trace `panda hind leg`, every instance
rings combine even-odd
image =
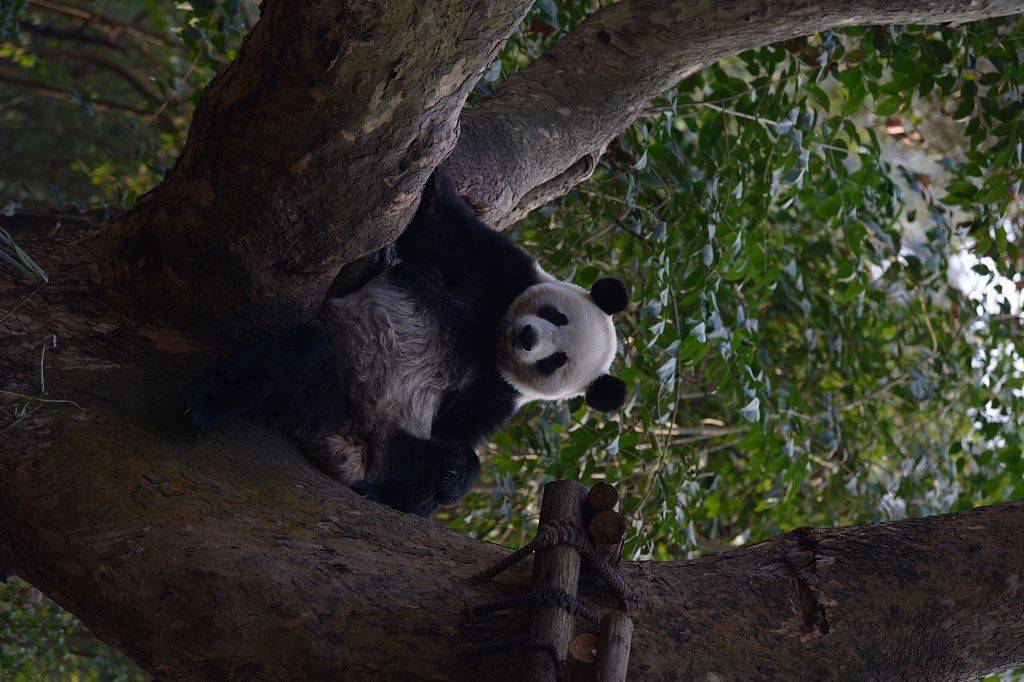
[[[350,486],[362,481],[366,478],[367,449],[365,444],[358,439],[342,434],[335,434],[323,438],[303,436],[293,433],[292,437],[298,444],[303,452],[316,466],[336,480]]]
[[[265,340],[250,345],[232,355],[217,365],[208,369],[192,381],[180,394],[178,400],[184,415],[192,427],[198,430],[206,430],[214,427],[232,416],[246,412],[248,407],[260,399],[265,384],[264,359],[272,343]]]
[[[261,414],[269,417],[291,430],[310,432],[326,429],[342,401],[336,377],[334,356],[328,333],[322,325],[313,323],[295,327],[279,337],[261,340],[245,347],[194,379],[178,397],[181,408],[191,425],[198,430],[207,430],[232,417],[247,414]]]

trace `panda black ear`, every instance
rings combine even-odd
[[[611,412],[618,409],[623,405],[626,393],[626,384],[620,379],[604,373],[589,385],[585,394],[585,402],[590,408],[605,412]]]
[[[597,280],[593,285],[590,292],[593,301],[605,314],[612,315],[625,309],[629,301],[629,294],[624,284],[618,278],[606,277]]]

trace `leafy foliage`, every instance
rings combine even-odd
[[[101,643],[70,614],[66,612],[23,581],[16,579],[0,585],[0,678],[12,682],[36,682],[40,680],[77,680],[81,682],[130,682],[149,679],[125,657],[114,649]]]
[[[135,199],[160,179],[184,142],[193,108],[207,82],[236,55],[243,35],[259,15],[254,3],[199,1],[174,4],[112,0],[86,6],[56,2],[38,6],[20,2],[0,13],[0,124],[11,133],[0,136],[0,153],[5,159],[4,173],[0,174],[0,196],[8,214],[37,216],[52,227],[66,226],[82,215],[96,223],[132,205]]]
[[[597,420],[578,404],[531,409],[496,441],[489,462],[497,488],[486,491],[454,521],[458,527],[503,542],[521,542],[530,536],[541,482],[560,476],[617,482],[634,523],[627,551],[634,557],[674,558],[746,544],[801,525],[855,523],[960,509],[1024,495],[1020,416],[1024,369],[1020,356],[1021,222],[1021,22],[1017,18],[950,28],[852,29],[763,48],[706,68],[663,96],[611,147],[595,177],[516,227],[516,236],[560,275],[585,285],[611,271],[633,283],[634,308],[620,325],[625,353],[619,373],[632,384],[635,398],[619,420]],[[512,73],[547,44],[548,36],[521,37],[502,58],[501,74]]]
[[[1022,316],[1022,106],[1024,23],[1015,17],[955,27],[853,28],[761,48],[710,66],[663,95],[610,147],[594,177],[516,226],[514,236],[553,272],[586,286],[604,274],[617,274],[630,283],[634,304],[618,321],[623,349],[616,370],[631,386],[631,403],[612,420],[589,414],[578,400],[550,407],[531,406],[487,447],[485,475],[473,494],[443,519],[462,531],[515,546],[531,536],[542,482],[559,476],[616,483],[632,523],[626,551],[631,557],[683,558],[749,543],[798,526],[844,524],[936,513],[1024,496]],[[174,6],[106,0],[88,5],[104,19],[87,22],[30,4],[0,14],[0,126],[13,134],[0,137],[0,199],[3,246],[23,236],[79,228],[129,206],[174,161],[200,90],[234,54],[257,12],[252,2],[202,0]],[[473,97],[484,97],[551,45],[601,3],[585,0],[541,0],[484,75]],[[70,624],[50,606],[36,611],[42,639],[18,645],[39,659],[0,660],[15,672],[69,664],[62,648],[43,646]],[[6,587],[0,600],[0,618],[20,618],[23,587]],[[116,56],[143,83],[102,65]],[[18,267],[31,270],[31,256],[6,248]]]

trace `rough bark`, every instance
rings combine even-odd
[[[648,102],[685,77],[722,58],[772,43],[838,27],[869,24],[962,22],[1024,12],[1024,2],[1017,0],[866,1],[746,0],[713,3],[696,0],[620,0],[597,11],[485,101],[463,114],[461,139],[446,164],[460,182],[460,189],[485,219],[499,227],[516,221],[534,208],[562,194],[592,173],[606,146],[643,112]]]
[[[596,682],[624,682],[627,678],[629,656],[631,648],[633,625],[631,618],[623,613],[614,611],[606,613],[602,618],[600,625],[600,636],[595,664],[596,674]]]
[[[101,251],[118,253],[107,274],[108,287],[126,294],[143,314],[157,312],[172,319],[216,321],[218,332],[239,336],[277,329],[313,315],[342,266],[393,241],[408,221],[428,175],[456,143],[459,113],[471,88],[530,6],[530,0],[342,2],[297,3],[269,0],[236,59],[208,87],[196,111],[183,153],[164,181],[129,213],[109,226]]]
[[[290,3],[272,0],[237,61],[208,88],[184,153],[166,181],[113,226],[26,246],[51,276],[47,286],[13,282],[10,270],[0,270],[0,403],[37,410],[17,424],[6,424],[0,440],[0,563],[10,565],[153,673],[175,679],[289,678],[470,679],[520,670],[521,653],[470,664],[459,655],[474,640],[523,630],[524,614],[491,618],[481,632],[462,630],[461,608],[527,588],[525,569],[491,584],[470,584],[464,579],[506,551],[367,503],[310,468],[287,441],[263,426],[241,423],[203,438],[190,437],[174,418],[173,397],[188,376],[224,349],[199,342],[203,324],[233,321],[232,336],[252,335],[310,314],[342,265],[390,240],[402,228],[423,181],[453,142],[456,115],[474,78],[524,12],[526,2],[386,4]],[[799,531],[719,557],[691,563],[626,564],[624,570],[643,598],[636,608],[630,680],[693,677],[966,677],[1024,662],[1024,502],[955,515],[881,526]],[[667,72],[674,78],[717,54],[753,46],[770,24],[739,10],[765,6],[790,24],[805,16],[804,32],[821,28],[817,13],[839,22],[890,17],[873,3],[822,3],[800,15],[811,3],[741,3],[689,5],[660,4],[655,19],[691,8],[692,35],[673,24],[628,23],[643,1],[622,6],[621,25],[657,29],[656,43],[614,27],[609,41],[589,22],[550,58],[511,82],[505,92],[467,115],[466,150],[451,162],[482,208],[493,200],[499,220],[543,197],[550,182],[596,149],[620,122],[627,69],[607,62],[608,53],[645,45],[648,68],[658,50],[678,61],[687,42],[708,47]],[[570,71],[573,44],[607,67],[607,119],[579,83],[597,76]],[[526,124],[510,107],[543,116],[545,73],[566,90],[564,126]],[[511,118],[491,141],[511,160],[483,155],[481,131],[487,113]],[[1011,3],[937,3],[960,19],[1009,10]],[[585,585],[582,595],[607,608],[617,603],[596,585]],[[561,162],[549,162],[509,137],[516,131]],[[761,34],[728,23],[752,17]],[[579,131],[592,123],[590,147]],[[605,9],[592,23],[619,16]],[[925,4],[890,2],[891,9]]]

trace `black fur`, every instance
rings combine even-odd
[[[619,378],[604,374],[593,381],[587,389],[585,395],[585,403],[592,408],[604,412],[609,412],[619,409],[623,404],[626,393],[625,383]]]
[[[472,448],[459,442],[437,439],[423,440],[399,433],[389,444],[386,456],[387,472],[375,482],[362,481],[352,486],[357,492],[399,510],[425,517],[429,516],[439,504],[454,504],[466,494],[480,471],[480,462]]]
[[[591,289],[591,297],[594,303],[606,313],[612,315],[622,311],[627,307],[629,300],[629,294],[624,284],[619,279],[611,277],[603,277],[594,282]]]
[[[339,425],[337,416],[346,399],[338,384],[336,361],[328,332],[322,324],[317,322],[297,327],[277,338],[258,341],[246,347],[193,381],[185,390],[180,398],[190,423],[199,430],[210,429],[230,418],[244,414],[255,414],[287,428],[296,436],[319,437],[335,432]]]
[[[460,364],[456,372],[473,379],[468,386],[444,394],[427,441],[405,433],[389,434],[382,446],[374,478],[352,484],[355,491],[402,511],[428,516],[440,504],[453,504],[467,492],[481,469],[474,448],[513,414],[517,392],[498,375],[495,343],[499,322],[517,295],[538,281],[533,260],[507,237],[481,223],[442,174],[433,174],[415,218],[396,244],[398,261],[388,273],[403,289],[416,297],[417,305],[442,323],[455,345],[454,354]],[[276,339],[257,342],[195,380],[182,394],[182,403],[193,426],[208,429],[231,417],[248,413],[262,415],[283,427],[301,442],[360,429],[358,406],[350,404],[336,369],[338,363],[329,330],[320,321],[297,328]]]

